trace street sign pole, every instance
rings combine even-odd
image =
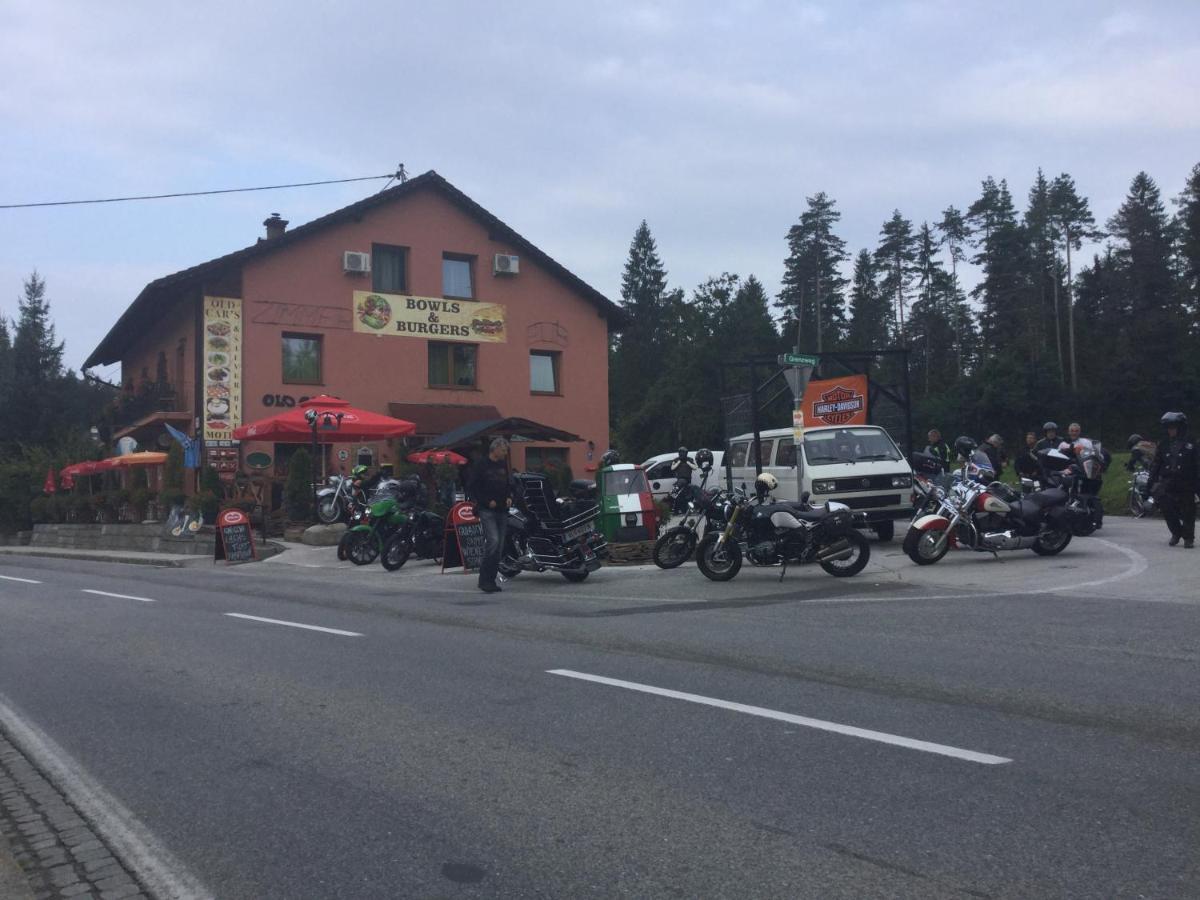
[[[800,451],[799,445],[803,442],[804,432],[803,397],[814,370],[819,362],[819,357],[794,352],[780,355],[778,359],[779,365],[785,366],[784,375],[793,394],[794,404],[792,424],[794,441],[796,446],[796,464],[798,467]]]

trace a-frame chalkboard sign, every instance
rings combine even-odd
[[[464,571],[477,570],[480,566],[484,555],[485,547],[482,521],[475,515],[473,503],[466,501],[462,501],[455,504],[447,515],[444,534],[443,561],[442,571],[461,565]]]
[[[214,551],[214,561],[224,559],[229,563],[250,561],[257,558],[252,531],[249,519],[241,510],[229,509],[219,513],[216,525],[216,537]]]

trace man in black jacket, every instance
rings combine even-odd
[[[468,496],[474,502],[476,513],[483,526],[485,545],[485,554],[480,566],[478,586],[485,593],[493,593],[502,590],[495,582],[506,534],[508,510],[513,504],[510,490],[508,458],[509,448],[508,442],[502,438],[496,438],[491,442],[488,454],[475,465],[467,487]]]
[[[1167,412],[1160,421],[1166,427],[1167,437],[1160,443],[1151,468],[1148,487],[1151,492],[1160,484],[1162,489],[1160,502],[1164,518],[1171,533],[1169,546],[1175,546],[1183,539],[1185,548],[1193,549],[1195,536],[1196,492],[1200,479],[1196,445],[1187,438],[1187,418],[1182,412]]]
[[[1058,425],[1052,421],[1046,421],[1043,426],[1043,431],[1044,437],[1038,441],[1035,447],[1035,452],[1057,449],[1061,442],[1057,432]]]
[[[1036,433],[1030,431],[1025,434],[1025,445],[1019,452],[1014,461],[1014,467],[1019,477],[1037,480],[1041,477],[1041,465],[1036,451],[1037,441]]]

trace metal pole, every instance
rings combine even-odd
[[[913,453],[912,430],[911,395],[909,373],[909,355],[906,348],[903,352],[903,363],[905,398],[906,443],[907,445],[909,458],[911,459]]]
[[[309,474],[312,487],[312,515],[314,524],[320,521],[318,514],[318,487],[315,475],[316,467],[316,457],[318,449],[316,418],[311,425],[312,441],[312,455],[310,461],[310,470]]]
[[[719,393],[722,404],[722,421],[725,448],[723,458],[726,476],[726,490],[733,491],[731,456],[729,450],[729,425],[728,421],[729,411],[727,407],[725,396],[726,388],[725,371],[726,363],[721,363],[718,370],[719,376]]]

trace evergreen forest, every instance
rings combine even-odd
[[[926,429],[937,425],[946,436],[1002,434],[1011,445],[1027,430],[1039,431],[1044,420],[1080,421],[1086,435],[1120,446],[1135,431],[1157,437],[1160,414],[1172,408],[1200,416],[1200,163],[1171,198],[1143,171],[1134,176],[1122,203],[1104,218],[1066,173],[1050,178],[1040,171],[1020,206],[1004,179],[984,178],[977,198],[944,208],[938,221],[915,223],[896,209],[881,223],[877,245],[852,251],[837,233],[841,216],[834,199],[822,192],[813,195],[787,233],[780,292],[770,298],[755,275],[715,274],[689,292],[672,284],[646,221],[636,229],[623,274],[620,299],[629,321],[612,339],[609,376],[612,443],[629,462],[676,448],[722,447],[725,437],[721,397],[746,391],[748,375],[719,365],[798,348],[807,354],[906,348],[915,444],[921,446]],[[901,384],[904,373],[899,364],[883,362],[870,373],[882,383]],[[787,426],[790,397],[765,412],[762,427]],[[1103,248],[1089,259],[1080,257],[1085,244]],[[814,378],[841,374],[819,369]]]

